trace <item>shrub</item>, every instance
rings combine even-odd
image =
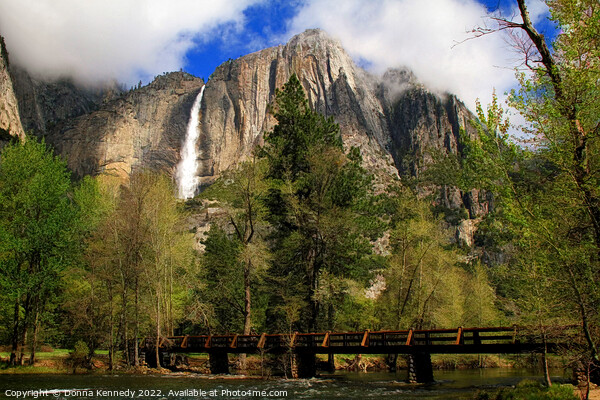
[[[80,340],[75,344],[73,351],[69,354],[68,362],[73,369],[73,373],[76,373],[77,367],[89,368],[90,364],[89,349],[86,343]]]

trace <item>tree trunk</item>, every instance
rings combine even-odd
[[[15,301],[14,314],[13,324],[12,343],[11,352],[9,362],[9,366],[16,366],[17,362],[19,338],[20,312],[19,314],[20,308],[20,303],[18,299]]]
[[[35,361],[35,357],[37,344],[37,340],[39,327],[39,311],[36,311],[35,316],[33,327],[33,337],[31,345],[31,353],[29,361],[29,365],[34,365]]]
[[[136,276],[135,283],[135,315],[134,338],[134,344],[136,348],[138,343],[139,337],[139,281]],[[134,364],[137,368],[139,365],[139,356],[138,351],[134,351]]]
[[[27,330],[26,319],[24,319],[24,325],[22,328],[23,330],[22,337],[20,345],[20,349],[19,356],[18,365],[23,366],[24,364],[24,355],[26,350],[27,338]]]
[[[316,269],[315,269],[311,277],[311,281],[309,287],[310,288],[309,293],[310,315],[309,327],[309,332],[317,332],[317,324],[320,307],[319,301],[316,297],[318,286],[318,273]]]
[[[544,349],[542,355],[544,378],[545,383],[548,387],[552,386],[552,383],[549,372],[547,354],[547,345],[546,336],[545,333],[543,337]]]
[[[248,260],[245,266],[244,271],[244,289],[245,293],[244,304],[244,323],[243,334],[248,336],[251,332],[252,325],[251,310],[251,281],[250,283],[251,269],[252,265],[250,260]],[[240,354],[239,359],[239,363],[241,371],[245,371],[247,367],[246,358],[246,354]]]
[[[169,328],[169,333],[172,337],[174,334],[174,327],[173,304],[173,262],[170,262],[169,267],[169,310],[168,314]]]
[[[109,312],[109,354],[109,370],[113,372],[114,366],[114,326],[113,305],[112,284],[108,282],[108,290]]]
[[[160,298],[157,289],[156,300],[156,311],[157,315],[156,326],[156,333],[155,352],[157,370],[161,368],[160,361],[160,354],[159,350],[160,338]],[[136,350],[136,359],[137,357],[137,348]]]
[[[28,293],[26,296],[24,308],[24,317],[22,321],[21,331],[19,332],[21,336],[20,345],[20,350],[19,354],[18,365],[24,365],[24,359],[25,347],[27,343],[27,333],[30,317],[31,319],[31,311],[32,307],[31,302],[31,295]]]
[[[248,261],[245,267],[244,272],[244,287],[245,291],[244,308],[244,327],[243,334],[247,335],[251,333],[251,284],[250,279],[251,265],[251,261]]]
[[[114,328],[112,318],[111,318],[109,323],[110,327],[109,342],[110,340],[108,352],[109,350],[109,370],[112,371],[114,370]]]

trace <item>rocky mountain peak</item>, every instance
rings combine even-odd
[[[283,53],[291,57],[304,58],[313,58],[317,61],[320,61],[326,69],[328,76],[331,81],[335,81],[341,74],[351,75],[355,69],[355,64],[338,40],[334,39],[325,32],[319,29],[309,29],[291,38],[288,43],[284,46]]]
[[[308,29],[303,32],[293,36],[288,42],[285,46],[291,47],[295,47],[299,45],[305,44],[309,46],[314,49],[321,47],[335,47],[342,52],[345,52],[341,44],[338,40],[333,39],[328,33],[318,28],[314,28],[312,29]]]
[[[409,68],[396,68],[394,69],[388,69],[383,75],[380,82],[382,92],[388,103],[394,103],[404,94],[408,91],[422,86],[417,79],[414,73]]]
[[[379,170],[387,171],[383,175],[397,178],[397,172],[393,167],[393,161],[385,147],[389,144],[384,113],[375,91],[377,84],[376,79],[357,67],[338,41],[321,31],[313,28],[295,36],[286,44],[262,50],[225,63],[218,67],[207,84],[202,110],[204,122],[201,126],[202,134],[199,142],[201,163],[199,174],[203,183],[210,183],[218,173],[249,154],[262,139],[262,133],[271,129],[275,122],[268,112],[268,106],[273,100],[276,88],[282,87],[293,73],[297,75],[307,95],[310,105],[316,110],[328,116],[333,116],[340,125],[346,147],[357,146],[361,148],[365,162]]]
[[[191,86],[195,87],[199,78],[196,77],[186,72],[180,71],[176,72],[169,72],[156,76],[150,84],[136,89],[144,93],[149,91],[168,90],[184,90],[188,87]]]

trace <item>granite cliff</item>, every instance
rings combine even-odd
[[[100,87],[88,87],[78,84],[67,78],[49,81],[32,76],[23,68],[12,64],[9,70],[18,102],[21,121],[25,130],[39,136],[45,135],[53,129],[55,125],[64,120],[71,119],[98,110],[102,104],[119,96],[123,90],[115,83],[109,83]]]
[[[380,189],[400,175],[418,175],[437,153],[460,153],[459,133],[462,128],[473,135],[468,121],[474,117],[460,100],[450,94],[436,94],[421,85],[410,71],[402,69],[391,70],[382,76],[374,76],[357,67],[339,43],[320,30],[309,30],[292,38],[287,44],[262,50],[224,63],[217,68],[206,83],[199,119],[200,134],[197,144],[199,165],[198,172],[201,185],[210,184],[223,171],[250,154],[257,144],[261,144],[263,132],[271,130],[275,122],[268,110],[277,88],[281,87],[294,72],[298,76],[314,109],[328,116],[333,116],[340,125],[345,147],[356,146],[361,149],[365,166],[375,173]],[[41,135],[68,159],[69,166],[77,175],[111,173],[125,177],[135,168],[141,166],[173,172],[180,159],[180,154],[191,107],[204,82],[184,72],[171,73],[160,76],[148,85],[125,93],[100,93],[81,90],[65,84],[50,86],[25,77],[15,69],[16,92],[25,125]],[[485,211],[485,206],[476,193],[460,193],[456,188],[441,188],[440,201],[450,208],[466,207],[472,219]]]
[[[298,76],[314,109],[328,116],[333,116],[340,125],[345,146],[360,146],[365,161],[369,166],[386,175],[398,175],[388,149],[391,143],[387,128],[386,116],[381,103],[376,95],[377,83],[375,79],[357,67],[338,43],[319,30],[310,30],[294,37],[285,45],[266,49],[222,64],[211,76],[206,87],[202,111],[206,122],[201,125],[200,150],[201,166],[200,175],[205,182],[210,182],[216,174],[234,164],[240,155],[247,155],[262,139],[262,133],[271,129],[275,122],[268,112],[268,106],[275,94],[276,89],[281,87],[294,72]]]
[[[9,141],[11,136],[23,138],[24,133],[20,118],[17,99],[14,91],[13,84],[9,71],[9,63],[8,52],[5,45],[3,37],[0,36],[0,143]]]
[[[475,132],[468,121],[475,117],[459,99],[449,94],[434,94],[421,85],[410,71],[403,69],[390,70],[382,77],[376,77],[357,67],[339,43],[320,30],[309,30],[292,38],[286,45],[265,49],[225,63],[218,67],[207,82],[202,109],[203,120],[199,142],[201,182],[208,184],[223,170],[236,162],[240,156],[247,156],[262,139],[262,133],[273,128],[274,121],[268,112],[268,105],[274,97],[276,88],[282,87],[293,72],[298,76],[313,108],[328,116],[333,116],[340,125],[345,147],[356,146],[361,149],[365,166],[377,174],[379,184],[383,185],[401,174],[418,175],[435,154],[446,153],[458,154],[460,129],[465,129],[469,135]],[[456,188],[442,188],[440,198],[445,205],[452,208],[467,207],[473,216],[480,215],[485,207],[480,204],[477,193],[462,194]]]
[[[105,102],[95,111],[70,119],[60,121],[46,133],[46,140],[67,158],[68,166],[78,175],[106,173],[122,177],[128,176],[134,168],[141,167],[167,171],[172,174],[179,159],[179,153],[186,129],[190,108],[204,81],[181,71],[158,76],[148,85],[122,94],[116,98]]]

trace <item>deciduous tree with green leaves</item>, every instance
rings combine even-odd
[[[265,208],[262,200],[268,188],[265,181],[266,165],[264,161],[253,158],[228,171],[216,182],[201,195],[205,198],[218,200],[225,211],[225,224],[232,235],[226,235],[224,231],[216,228],[210,230],[206,249],[205,266],[210,277],[208,291],[214,292],[215,300],[222,298],[234,311],[239,311],[243,318],[243,334],[250,334],[252,327],[252,292],[256,292],[256,283],[266,269],[270,254],[264,239],[266,234]],[[220,254],[223,245],[231,247],[230,255]],[[230,244],[215,245],[220,241],[229,240]],[[223,265],[224,259],[231,259]],[[242,285],[235,285],[238,281]]]
[[[483,325],[494,322],[497,315],[494,303],[495,297],[486,275],[481,271],[471,271],[461,267],[459,263],[460,258],[456,249],[451,246],[450,241],[451,236],[440,219],[435,217],[429,204],[406,187],[399,186],[388,188],[388,197],[385,202],[386,213],[390,218],[390,251],[387,268],[381,272],[385,280],[385,287],[378,298],[376,312],[384,329],[406,329],[411,327],[420,329],[466,325]]]
[[[124,350],[130,340],[138,340],[141,335],[150,336],[157,342],[164,336],[171,335],[181,317],[183,292],[181,280],[193,263],[193,239],[191,234],[184,229],[182,210],[174,195],[175,189],[171,179],[164,174],[148,171],[135,171],[127,182],[114,182],[107,178],[93,181],[86,191],[78,190],[76,198],[81,199],[88,220],[95,221],[82,246],[83,259],[79,265],[71,270],[68,279],[70,283],[63,308],[70,313],[71,333],[82,338],[91,352],[100,346],[105,346],[109,349],[110,366],[115,364],[115,350],[119,346]],[[124,357],[131,364],[140,364],[136,354],[130,361],[127,350]],[[155,354],[158,366],[158,349]]]
[[[28,137],[24,142],[6,145],[0,156],[0,286],[4,300],[11,304],[11,314],[7,321],[11,328],[11,346],[10,365],[22,363],[25,344],[31,347],[30,364],[34,362],[38,336],[43,318],[61,288],[61,273],[72,259],[75,246],[77,219],[77,213],[71,197],[72,191],[70,175],[65,162],[52,154],[43,141],[39,142]]]
[[[507,139],[501,119],[501,110],[493,104],[486,118],[481,109],[479,115],[487,129],[480,129],[480,139],[469,146],[470,155],[467,159],[487,181],[487,188],[498,196],[498,208],[490,222],[500,234],[495,237],[507,240],[516,251],[511,273],[519,267],[524,281],[535,284],[528,293],[537,293],[541,298],[531,304],[544,304],[543,297],[560,296],[562,306],[551,314],[539,306],[530,311],[543,318],[544,323],[556,321],[558,316],[564,322],[577,321],[581,328],[581,342],[587,350],[580,361],[593,367],[595,381],[600,379],[600,225],[600,84],[600,6],[596,0],[547,0],[553,20],[561,30],[552,44],[534,27],[524,0],[517,0],[520,17],[519,21],[497,18],[499,30],[510,30],[517,46],[524,53],[524,64],[529,70],[518,75],[520,87],[511,93],[510,102],[528,121],[524,131],[526,145],[519,148]],[[525,296],[525,291],[517,290],[516,296]],[[486,29],[480,33],[492,33]]]

